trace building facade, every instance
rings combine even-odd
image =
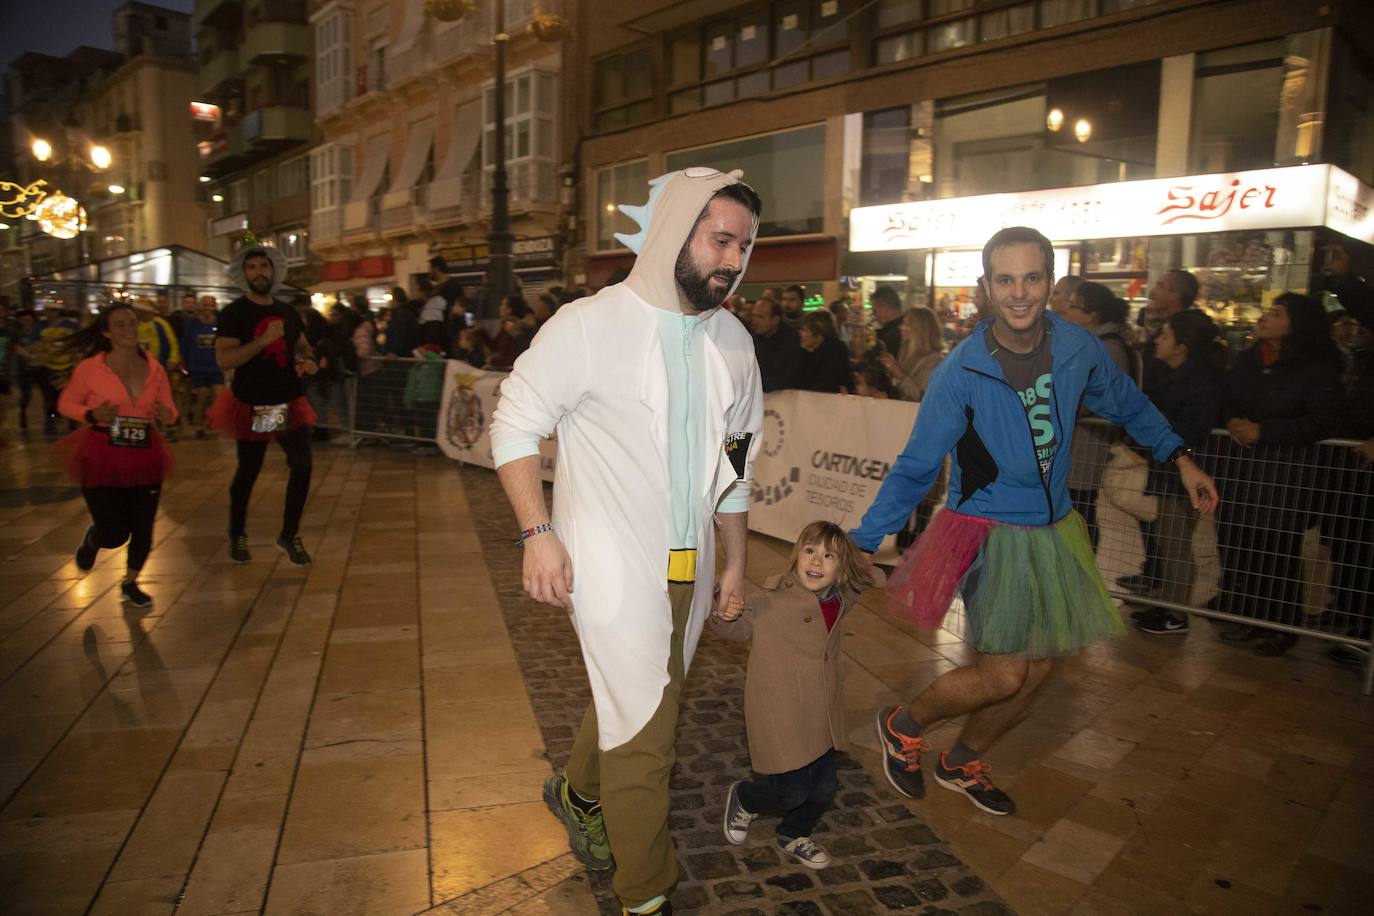
[[[493,42],[495,22],[493,5],[484,2],[452,22],[435,19],[424,0],[332,0],[312,4],[315,115],[321,142],[312,152],[310,247],[323,259],[316,298],[365,294],[380,306],[395,285],[414,293],[414,282],[435,255],[444,257],[452,274],[475,289],[487,270],[491,180],[495,164]],[[557,4],[506,0],[506,151],[516,276],[527,296],[555,279],[559,261],[561,43],[542,40],[529,28],[536,11],[557,12]]]
[[[32,220],[11,221],[4,240],[10,244],[0,259],[0,284],[13,296],[20,278],[170,244],[199,249],[205,246],[206,197],[197,189],[198,163],[186,113],[194,95],[189,15],[149,4],[129,2],[114,11],[112,22],[115,51],[80,47],[62,59],[30,52],[16,60],[7,76],[13,171],[24,182],[39,178],[79,201],[86,212],[87,229],[69,240],[49,236]],[[40,159],[33,144],[47,143],[47,156]],[[97,147],[108,151],[109,159],[91,157]]]
[[[613,204],[643,202],[649,177],[690,164],[742,169],[766,202],[760,237],[745,288],[803,282],[818,302],[849,294],[864,302],[876,284],[896,285],[910,301],[967,313],[980,267],[973,242],[945,230],[970,217],[1053,226],[1060,268],[1108,283],[1139,305],[1153,277],[1173,266],[1196,270],[1213,309],[1242,323],[1282,289],[1307,289],[1324,242],[1374,242],[1368,207],[1374,175],[1374,46],[1370,5],[1312,2],[1164,0],[779,0],[749,3],[594,2],[582,5],[569,58],[588,84],[567,135],[577,137],[579,234],[572,247],[593,287],[633,261],[612,235],[632,228]],[[1118,184],[1143,193],[1145,180],[1228,175],[1214,202],[1225,199],[1232,173],[1248,173],[1264,187],[1311,186],[1312,174],[1292,171],[1321,162],[1338,167],[1343,190],[1323,188],[1332,199],[1353,195],[1354,222],[1302,212],[1289,225],[1231,219],[1213,222],[1217,207],[1163,231],[1142,218],[1114,221],[1094,203],[1108,194],[1068,193]],[[864,215],[879,219],[879,241],[850,236]],[[891,229],[899,218],[928,231]],[[1201,201],[1211,186],[1199,177],[1196,194]],[[860,207],[905,206],[866,213]]]
[[[194,17],[197,41],[197,103],[191,112],[202,179],[214,207],[208,225],[209,253],[228,259],[246,229],[283,252],[289,269],[288,282],[304,289],[318,279],[318,261],[310,253],[308,237],[310,216],[310,147],[314,130],[310,99],[311,46],[307,0],[197,0]]]

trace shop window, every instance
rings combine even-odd
[[[743,169],[745,181],[766,201],[759,230],[760,237],[822,232],[824,220],[825,160],[825,128],[818,125],[789,131],[747,138],[715,146],[672,152],[667,157],[667,169],[671,171],[694,166],[707,166],[724,170]]]
[[[1236,169],[1269,167],[1274,165],[1274,149],[1278,123],[1277,101],[1282,82],[1284,48],[1282,39],[1260,44],[1198,54],[1195,77],[1193,122],[1190,164],[1195,172],[1218,172]]]
[[[598,60],[594,64],[594,116],[596,131],[613,130],[652,120],[656,114],[654,102],[654,64],[651,48],[646,46]]]
[[[648,161],[642,159],[599,169],[596,173],[596,250],[601,251],[613,250],[621,245],[613,236],[618,232],[634,234],[639,228],[636,223],[618,211],[617,204],[639,205],[648,199]]]

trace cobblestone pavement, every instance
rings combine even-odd
[[[931,916],[994,916],[1011,912],[921,819],[911,812],[888,786],[849,756],[841,756],[841,793],[814,836],[835,858],[830,868],[815,872],[785,861],[773,844],[772,819],[757,821],[747,845],[736,847],[725,842],[719,823],[726,786],[749,773],[743,713],[743,689],[748,647],[705,635],[698,650],[685,689],[678,731],[678,760],[672,774],[672,828],[684,874],[672,898],[676,912],[762,916],[766,914],[856,916],[902,911]],[[520,586],[520,555],[509,537],[515,525],[496,478],[489,471],[464,469],[461,475],[503,613],[550,760],[558,768],[565,763],[590,694],[576,638],[562,610],[529,601]],[[603,914],[619,914],[608,874],[590,875]]]

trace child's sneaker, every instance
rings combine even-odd
[[[745,809],[739,799],[738,792],[740,781],[736,781],[729,788],[726,801],[723,822],[724,833],[728,841],[734,845],[741,845],[746,842],[749,826],[759,815],[750,812]]]
[[[875,726],[880,743],[884,751],[884,771],[892,787],[904,796],[915,799],[923,799],[925,786],[920,768],[920,751],[932,749],[930,745],[923,737],[903,735],[893,730],[891,723],[900,707],[892,706],[878,709],[875,718]]]
[[[990,814],[1001,816],[1015,814],[1016,806],[1012,799],[992,784],[988,776],[991,769],[978,758],[962,766],[947,766],[946,761],[947,752],[942,752],[934,772],[937,783],[942,787],[965,794],[976,807]]]
[[[572,801],[570,784],[563,775],[549,776],[544,785],[543,798],[550,811],[562,821],[568,833],[570,849],[576,858],[586,867],[593,870],[609,869],[613,864],[610,847],[600,803],[593,805],[591,811],[584,811]]]
[[[789,840],[780,836],[777,841],[778,846],[804,866],[816,870],[824,869],[831,863],[831,857],[827,851],[812,841],[810,837],[803,836]]]
[[[632,909],[622,903],[622,916],[671,916],[673,911],[671,903],[661,895],[653,900],[639,907]]]

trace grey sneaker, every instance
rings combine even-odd
[[[552,775],[544,782],[543,797],[546,805],[552,813],[562,821],[568,833],[570,850],[587,869],[602,870],[612,867],[613,861],[600,804],[596,803],[591,812],[584,812],[571,801],[569,783],[563,775]]]
[[[788,840],[780,835],[777,842],[779,847],[786,853],[791,856],[804,866],[816,870],[824,869],[831,863],[831,857],[827,851],[812,841],[810,837],[803,836]]]
[[[737,780],[729,788],[726,801],[723,822],[723,830],[728,841],[734,845],[741,845],[746,842],[749,828],[758,815],[750,812],[744,808],[738,797],[738,789],[741,783]]]

